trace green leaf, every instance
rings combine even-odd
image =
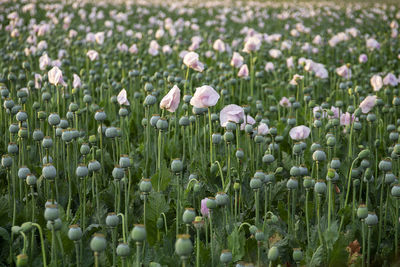
[[[10,240],[10,236],[6,229],[5,229],[2,227],[0,227],[0,238],[1,236],[4,240],[8,241]]]
[[[166,190],[166,189],[170,183],[172,175],[170,171],[166,166],[164,163],[162,167],[161,174],[159,171],[155,174],[152,176],[151,181],[153,189],[158,191],[159,188],[161,192],[162,191]],[[158,185],[160,182],[160,187],[158,187]],[[160,175],[161,175],[161,179],[159,179]]]
[[[150,245],[154,245],[156,243],[157,239],[157,219],[160,217],[161,213],[165,213],[169,210],[169,206],[165,199],[164,195],[160,193],[156,192],[149,194],[146,206],[146,221],[147,241],[148,241]]]
[[[326,254],[325,250],[324,250],[323,246],[319,246],[315,252],[313,254],[311,260],[309,264],[310,267],[314,267],[323,266],[323,263],[326,256],[325,254]]]
[[[245,254],[245,252],[243,244],[245,244],[245,235],[243,231],[239,232],[237,228],[235,228],[233,232],[228,236],[228,247],[231,251],[233,255],[233,260],[234,262],[242,259]]]

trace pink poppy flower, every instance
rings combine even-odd
[[[102,45],[104,43],[105,37],[105,33],[103,32],[98,32],[94,35],[96,43],[100,45]]]
[[[296,74],[295,74],[290,82],[291,85],[298,85],[298,81],[301,80],[303,80],[304,76]]]
[[[36,89],[40,89],[41,87],[42,80],[42,76],[39,74],[35,73],[34,77],[35,79],[35,87]]]
[[[366,43],[366,47],[370,50],[379,50],[380,48],[380,46],[379,41],[378,43],[375,39],[371,38],[369,39],[367,39]]]
[[[282,97],[282,98],[279,103],[281,105],[279,106],[286,107],[291,107],[291,103],[287,97]]]
[[[73,74],[73,88],[80,88],[81,86],[81,81],[80,77],[76,74]]]
[[[358,59],[359,63],[366,63],[368,60],[368,56],[365,54],[361,54]]]
[[[97,60],[99,57],[99,55],[97,51],[93,50],[89,50],[87,53],[87,55],[91,61]]]
[[[339,108],[333,106],[331,107],[331,111],[332,111],[334,115],[333,116],[329,116],[329,118],[339,118],[340,110]]]
[[[51,64],[51,60],[49,56],[48,57],[47,53],[44,53],[39,59],[39,66],[40,70],[45,70],[47,66],[49,66]]]
[[[239,76],[237,77],[244,78],[249,76],[249,70],[247,66],[247,64],[243,64],[245,65],[242,65],[237,75]]]
[[[209,209],[207,207],[206,203],[208,199],[209,198],[205,198],[201,200],[201,210],[200,210],[202,215],[205,217],[208,217],[209,215]]]
[[[346,79],[350,79],[351,77],[351,69],[346,65],[344,65],[336,69],[336,73],[340,76]]]
[[[129,53],[133,54],[137,54],[138,53],[138,49],[136,44],[132,44],[132,45],[129,49]]]
[[[155,56],[159,54],[159,51],[158,51],[160,47],[158,43],[154,40],[153,39],[150,43],[149,47],[148,52],[150,55]]]
[[[231,60],[230,65],[236,68],[240,68],[243,64],[244,59],[238,52],[234,52]]]
[[[370,80],[371,86],[372,86],[374,91],[379,91],[383,86],[383,81],[381,76],[379,75],[373,75]]]
[[[386,85],[397,86],[399,81],[398,80],[395,75],[391,74],[393,73],[389,73],[384,77],[383,81],[383,84]]]
[[[289,134],[292,140],[294,140],[298,141],[306,139],[310,135],[311,131],[307,126],[302,125],[300,126],[295,127],[290,130]]]
[[[260,123],[258,127],[257,128],[257,132],[259,135],[263,135],[264,136],[268,134],[269,133],[269,129],[268,125],[264,123]]]
[[[361,102],[359,106],[364,114],[368,113],[371,109],[372,110],[375,105],[375,102],[377,98],[377,96],[373,95],[375,96],[368,96]]]
[[[183,59],[183,63],[188,67],[200,72],[202,72],[204,69],[204,65],[199,60],[199,56],[197,53],[193,52],[190,52],[186,54]]]
[[[217,39],[213,44],[213,49],[219,52],[225,52],[226,50],[225,44],[224,43],[221,39]]]
[[[239,106],[234,104],[232,104],[225,106],[220,112],[220,122],[222,127],[226,127],[226,124],[230,121],[236,123],[238,123],[243,120],[245,115],[244,112],[243,108]]]
[[[172,89],[163,97],[160,103],[160,108],[162,109],[166,109],[170,112],[175,112],[179,105],[180,101],[180,90],[177,85],[174,85]]]
[[[212,87],[207,85],[203,85],[203,86],[196,88],[196,90],[193,96],[190,101],[190,104],[197,108],[209,108],[207,107],[215,106],[218,101],[220,97],[220,96]]]
[[[347,126],[345,125],[350,125],[350,123],[354,121],[355,117],[355,115],[354,114],[350,115],[351,114],[347,112],[343,114],[340,117],[340,125]]]
[[[273,58],[275,59],[280,57],[282,56],[282,52],[280,50],[276,49],[270,49],[269,51],[269,55]]]
[[[266,72],[273,72],[274,70],[274,64],[271,62],[267,62],[264,69]]]
[[[66,84],[63,80],[62,71],[56,66],[55,65],[48,73],[48,79],[50,83],[56,85],[60,84],[64,86],[66,86]]]
[[[127,93],[125,89],[122,89],[118,95],[117,98],[118,103],[122,106],[123,105],[129,106],[130,104],[127,98]]]
[[[254,36],[249,38],[248,39],[244,46],[243,52],[250,53],[254,51],[256,51],[260,49],[261,44],[261,40],[258,38]]]
[[[294,61],[292,56],[288,58],[287,57],[286,62],[287,68],[292,69],[290,68],[294,68]]]

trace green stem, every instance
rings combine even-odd
[[[44,242],[43,233],[40,225],[36,223],[32,223],[33,226],[37,227],[37,229],[38,229],[41,242],[42,255],[43,261],[43,266],[46,267],[47,267],[47,264],[45,251]]]

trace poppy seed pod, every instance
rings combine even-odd
[[[288,190],[294,190],[298,188],[298,182],[296,178],[295,177],[291,177],[287,182],[286,187],[287,185]]]
[[[118,134],[117,131],[116,127],[110,127],[106,128],[105,132],[105,136],[108,138],[113,138],[117,137]]]
[[[278,259],[279,255],[279,251],[277,247],[276,246],[273,246],[269,249],[268,254],[268,260],[273,262],[274,261]]]
[[[51,126],[55,126],[59,124],[60,122],[60,116],[56,113],[51,113],[48,117],[48,122]]]
[[[120,155],[119,164],[122,168],[126,168],[124,169],[131,167],[131,162],[129,156],[125,154]]]
[[[94,172],[99,171],[101,169],[101,165],[97,160],[93,160],[89,162],[88,167],[89,171]]]
[[[38,142],[42,141],[44,137],[44,133],[39,129],[35,129],[33,132],[32,137],[34,141]]]
[[[206,201],[206,206],[208,209],[212,209],[211,210],[216,208],[217,206],[217,205],[216,201],[214,197],[208,197]]]
[[[259,242],[261,242],[265,240],[265,236],[263,231],[259,230],[257,230],[255,234],[255,239]]]
[[[388,172],[392,170],[392,163],[390,159],[388,158],[385,159],[380,161],[379,164],[379,169],[384,172]]]
[[[229,131],[226,131],[224,135],[224,139],[226,143],[229,143],[233,141],[234,140],[234,136],[233,132]]]
[[[13,108],[14,106],[15,105],[13,100],[11,99],[6,99],[3,104],[4,108],[9,110]]]
[[[179,121],[179,125],[182,126],[188,126],[190,125],[190,121],[188,117],[186,116],[184,116],[180,118]]]
[[[124,169],[122,168],[118,165],[116,165],[113,170],[112,173],[113,178],[116,180],[120,180],[124,177],[125,173]]]
[[[21,166],[18,170],[18,177],[21,179],[26,179],[27,175],[31,173],[28,167],[24,166]]]
[[[116,254],[121,257],[128,257],[130,254],[130,248],[128,244],[126,243],[121,243],[117,246],[116,250]]]
[[[369,212],[367,217],[365,219],[365,223],[369,226],[367,227],[371,227],[377,224],[378,224],[378,219],[377,215],[373,212]]]
[[[106,114],[103,110],[99,110],[95,113],[95,117],[94,115],[96,121],[101,122],[102,122],[107,118]]]
[[[220,259],[221,263],[225,264],[226,265],[230,263],[232,261],[233,257],[232,252],[229,250],[222,250],[221,252]]]
[[[321,195],[326,193],[326,189],[327,189],[326,183],[322,180],[320,180],[316,182],[314,186],[314,191],[319,194]]]
[[[253,190],[257,190],[261,188],[263,180],[262,182],[259,178],[253,177],[252,179],[251,177],[250,184],[250,188]]]
[[[28,132],[27,128],[23,127],[21,127],[18,132],[18,137],[23,138],[28,138]]]
[[[215,197],[215,199],[217,206],[224,206],[228,204],[229,200],[229,199],[228,195],[224,192],[218,192]]]
[[[144,105],[147,106],[149,106],[153,105],[157,102],[157,98],[153,95],[149,94],[150,95],[147,95],[144,101]]]
[[[28,114],[24,111],[19,111],[16,115],[16,117],[17,121],[22,122],[26,121],[28,117]]]
[[[398,198],[400,198],[400,184],[396,184],[392,187],[391,192],[392,196]]]
[[[91,238],[90,246],[91,250],[98,253],[103,251],[106,249],[107,245],[106,239],[105,239],[104,235],[99,233],[95,233],[93,236],[92,240]]]
[[[19,130],[19,127],[17,123],[12,123],[9,127],[9,132],[12,134],[17,134]]]
[[[32,174],[28,174],[26,178],[26,181],[27,185],[32,186],[36,185],[37,180],[36,176]]]
[[[309,176],[305,176],[303,180],[303,185],[306,190],[307,190],[311,189],[314,185],[314,183],[313,179]]]
[[[396,176],[391,172],[387,172],[386,174],[385,172],[385,176],[384,179],[385,183],[389,185],[396,181],[397,180]]]
[[[248,134],[252,134],[253,132],[253,126],[250,124],[246,124],[245,127],[245,132]]]
[[[10,154],[17,154],[19,149],[18,150],[18,145],[14,143],[9,143],[7,148],[7,152]]]
[[[153,114],[151,118],[150,119],[150,125],[155,128],[156,128],[156,125],[159,119],[160,119],[160,115],[158,114]]]
[[[302,151],[303,150],[300,143],[295,143],[293,146],[293,153],[298,154],[300,154]]]
[[[29,262],[28,255],[26,254],[20,254],[16,256],[16,266],[19,267],[23,267],[28,266],[28,260]]]
[[[168,125],[169,125],[167,120],[165,118],[161,118],[157,121],[156,125],[157,129],[161,131],[165,131],[168,130]]]
[[[302,261],[303,257],[303,253],[301,249],[299,248],[294,248],[293,251],[292,256],[294,261],[297,262],[297,263]]]
[[[7,154],[3,155],[2,154],[1,164],[3,168],[10,168],[12,165],[12,161],[13,163],[12,157]]]
[[[55,179],[55,178],[57,174],[56,168],[50,163],[44,165],[42,169],[42,173],[43,177],[47,180],[51,180]]]
[[[68,128],[69,124],[67,120],[65,119],[61,119],[58,125],[60,127],[63,129],[64,129]]]
[[[112,213],[108,213],[106,217],[106,225],[113,228],[118,226],[119,224],[119,218],[115,212],[110,212]]]
[[[150,192],[151,192],[152,188],[151,180],[149,179],[142,179],[139,185],[139,188],[142,193],[146,193],[146,194]]]
[[[185,234],[183,235],[178,235],[175,244],[175,253],[183,259],[187,259],[190,255],[192,253],[193,247],[192,243],[190,239],[190,235]]]
[[[368,214],[368,209],[366,205],[364,204],[360,204],[357,210],[357,217],[362,220],[366,218],[367,218]]]
[[[244,152],[243,150],[239,148],[239,150],[238,148],[235,154],[236,158],[240,160],[244,158]]]
[[[66,129],[62,131],[61,139],[65,142],[69,142],[73,140],[74,137],[72,131],[68,129]]]
[[[326,155],[324,151],[320,150],[316,150],[313,154],[312,157],[314,161],[322,162],[326,160]]]
[[[299,176],[301,175],[301,171],[299,167],[295,166],[292,166],[290,170],[290,175],[293,176]]]
[[[53,230],[53,227],[55,231],[57,231],[61,230],[62,226],[62,222],[60,218],[58,218],[53,221],[48,220],[46,226],[49,230]]]
[[[81,228],[76,224],[69,226],[68,237],[71,241],[79,241],[82,237],[83,234]]]
[[[312,152],[314,152],[323,148],[321,146],[319,143],[313,143],[310,148]]]
[[[182,171],[183,169],[183,165],[182,161],[178,158],[177,159],[173,159],[171,163],[171,171],[174,173],[178,173]]]
[[[146,235],[146,230],[144,226],[145,225],[139,224],[135,224],[133,230],[132,228],[131,235],[130,233],[132,239],[136,242],[142,242],[146,239],[147,233]]]
[[[270,164],[275,161],[275,159],[273,155],[271,154],[265,154],[262,159],[263,163]]]
[[[236,124],[234,122],[230,121],[229,120],[226,124],[226,130],[229,131],[235,131],[236,129]]]
[[[87,143],[83,143],[80,148],[80,152],[82,155],[86,155],[90,153],[90,147]]]
[[[53,204],[49,204],[45,206],[45,208],[44,217],[46,221],[53,221],[59,218],[59,211],[57,207],[57,205]]]
[[[190,224],[195,220],[196,214],[195,210],[192,208],[186,208],[182,216],[183,222],[186,224]]]
[[[76,176],[80,178],[83,178],[87,176],[89,172],[87,166],[83,164],[79,164],[76,169]]]

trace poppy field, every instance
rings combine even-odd
[[[136,266],[236,266],[322,266],[399,266],[400,138],[400,65],[400,3],[351,1],[347,3],[320,2],[216,1],[54,1],[0,0],[0,266]]]

